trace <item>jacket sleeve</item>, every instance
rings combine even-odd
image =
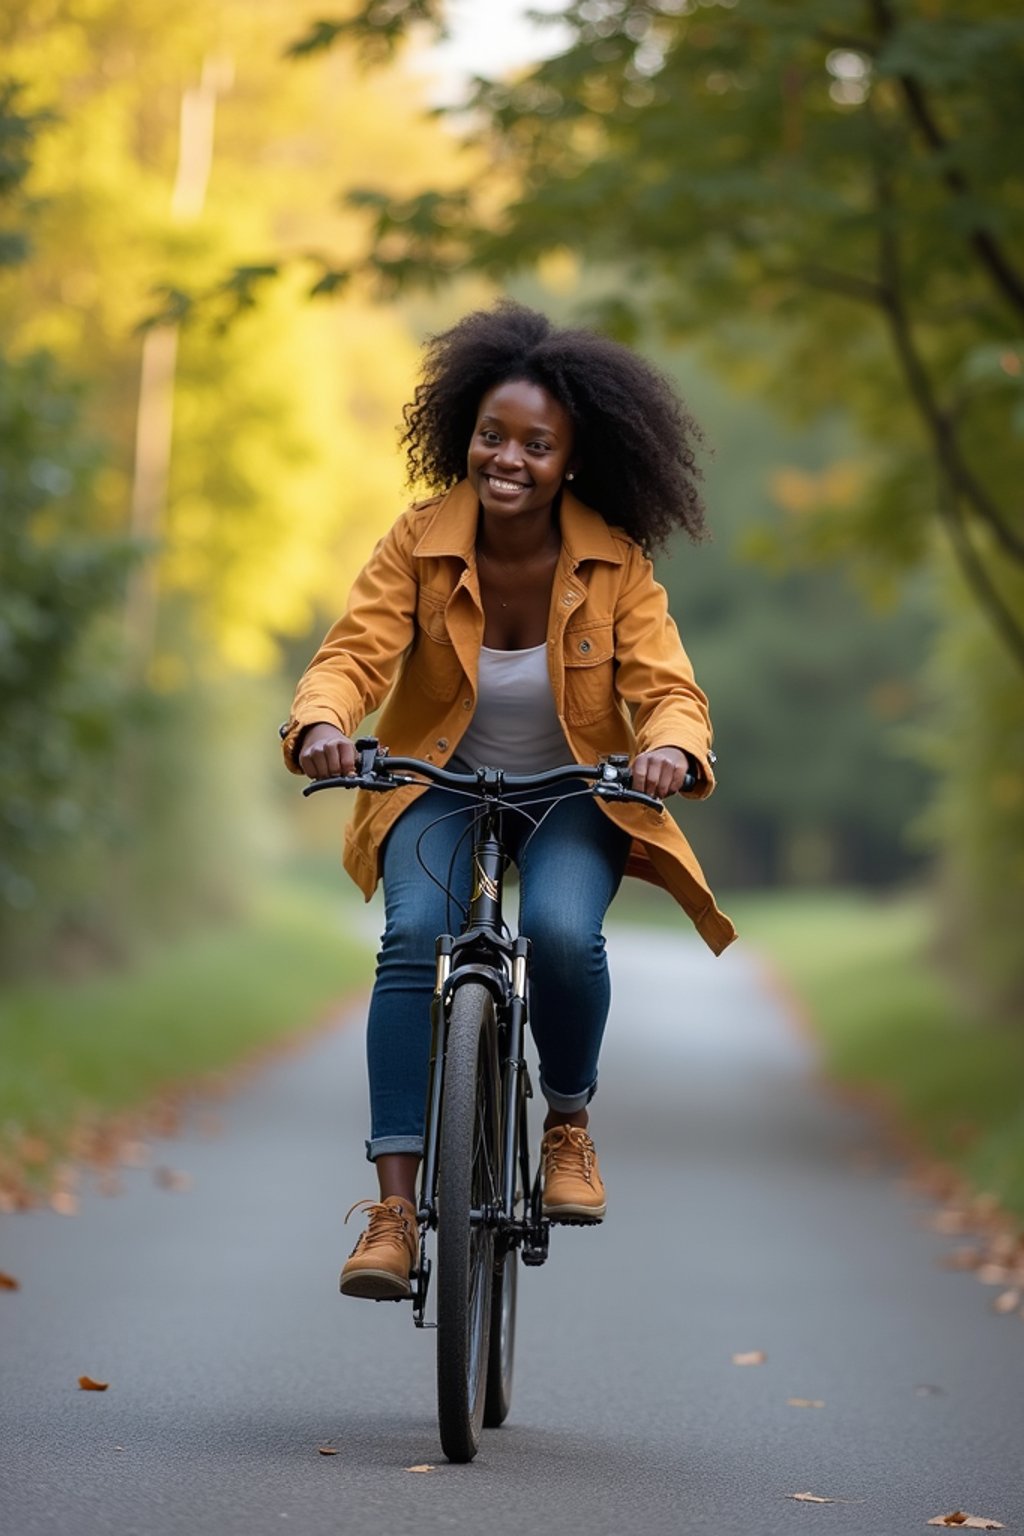
[[[402,517],[377,544],[370,558],[354,582],[345,613],[332,627],[298,683],[288,720],[281,728],[285,764],[298,774],[297,751],[304,729],[318,722],[333,723],[347,735],[353,735],[362,720],[381,704],[390,686],[398,664],[413,639],[418,583],[412,554],[413,540],[407,517]]]
[[[700,769],[697,785],[689,794],[694,798],[706,798],[714,788],[712,733],[707,698],[695,682],[693,669],[669,611],[665,589],[656,581],[650,561],[635,544],[629,551],[615,614],[616,687],[632,711],[638,753],[662,746],[675,746],[686,752]]]

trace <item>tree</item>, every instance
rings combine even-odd
[[[349,199],[369,220],[365,262],[388,290],[473,269],[503,278],[561,253],[609,271],[607,293],[585,316],[629,339],[648,326],[695,340],[705,353],[786,412],[811,420],[830,407],[850,414],[863,447],[857,496],[820,499],[776,538],[798,560],[814,554],[858,566],[884,583],[934,568],[943,544],[989,634],[963,639],[963,604],[944,602],[943,687],[937,692],[928,757],[942,775],[941,810],[931,821],[955,875],[957,945],[985,968],[993,951],[1008,957],[999,980],[1004,998],[1024,994],[1024,963],[1015,916],[1024,882],[1024,835],[1008,806],[1024,793],[1021,762],[1004,760],[1005,748],[1024,736],[1024,516],[1018,476],[1024,438],[1024,19],[1001,0],[623,0],[567,0],[557,16],[572,38],[566,49],[512,80],[478,81],[458,117],[486,158],[476,182],[454,195],[432,188],[400,200],[373,186],[352,188]],[[366,0],[341,22],[319,22],[297,46],[316,49],[349,40],[373,55],[394,50],[413,24],[442,25],[440,0]],[[954,727],[968,713],[974,730],[968,747]]]
[[[835,542],[902,563],[921,558],[937,520],[967,582],[1013,657],[1024,670],[1024,619],[1002,579],[1002,568],[1024,568],[1024,524],[1014,468],[1024,437],[1024,202],[1023,21],[998,0],[805,0],[733,0],[699,5],[693,0],[574,0],[558,14],[573,36],[569,48],[512,81],[479,81],[466,108],[489,164],[469,192],[397,200],[376,189],[356,189],[349,198],[372,218],[370,265],[390,284],[472,267],[503,275],[562,246],[622,265],[657,284],[644,308],[671,330],[708,338],[719,355],[742,356],[749,326],[733,327],[739,315],[772,327],[773,358],[761,382],[791,408],[813,414],[825,400],[843,400],[880,451],[874,490],[831,531]],[[442,5],[369,0],[344,22],[318,24],[298,46],[315,49],[347,37],[374,48],[392,47],[409,24],[442,21]],[[639,319],[631,285],[620,286],[597,313],[605,324],[627,334]]]

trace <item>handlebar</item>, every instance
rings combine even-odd
[[[469,773],[459,773],[416,758],[391,756],[374,738],[361,738],[354,742],[360,759],[356,774],[313,781],[303,789],[304,797],[325,789],[340,788],[387,792],[406,785],[428,782],[443,787],[478,793],[482,797],[498,798],[507,791],[550,787],[574,778],[594,781],[593,793],[600,798],[638,803],[661,812],[665,809],[662,801],[631,788],[628,758],[623,755],[608,755],[596,765],[565,765],[533,774],[508,774],[499,769],[483,767]],[[695,776],[688,772],[682,786],[684,790],[694,788]]]

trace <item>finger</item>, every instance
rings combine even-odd
[[[323,744],[323,757],[326,769],[324,777],[342,777],[343,771],[341,764],[341,748],[342,744],[337,738],[333,738]]]
[[[634,761],[631,774],[633,789],[641,793],[649,793],[647,788],[649,759],[648,754],[641,754]]]
[[[350,776],[356,773],[357,769],[355,746],[350,739],[344,738],[338,742],[339,772],[341,776]]]

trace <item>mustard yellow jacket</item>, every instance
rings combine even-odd
[[[330,631],[298,684],[289,720],[281,729],[286,764],[298,773],[297,748],[304,728],[327,721],[353,736],[366,715],[384,704],[375,730],[393,754],[414,756],[443,765],[455,753],[475,707],[484,618],[475,557],[478,505],[474,490],[462,480],[445,495],[409,508],[380,541],[353,586],[346,612]],[[564,491],[561,506],[562,548],[554,579],[548,625],[549,669],[556,709],[575,760],[592,764],[603,753],[636,753],[667,744],[679,747],[700,764],[703,775],[691,797],[704,798],[714,788],[709,712],[649,561],[632,538]],[[599,803],[602,811],[633,837],[627,871],[669,890],[716,954],[736,937],[732,923],[717,908],[695,855],[671,816],[640,806]],[[385,796],[361,792],[345,837],[344,866],[368,900],[379,881],[381,845],[395,820],[423,789],[409,786]]]

